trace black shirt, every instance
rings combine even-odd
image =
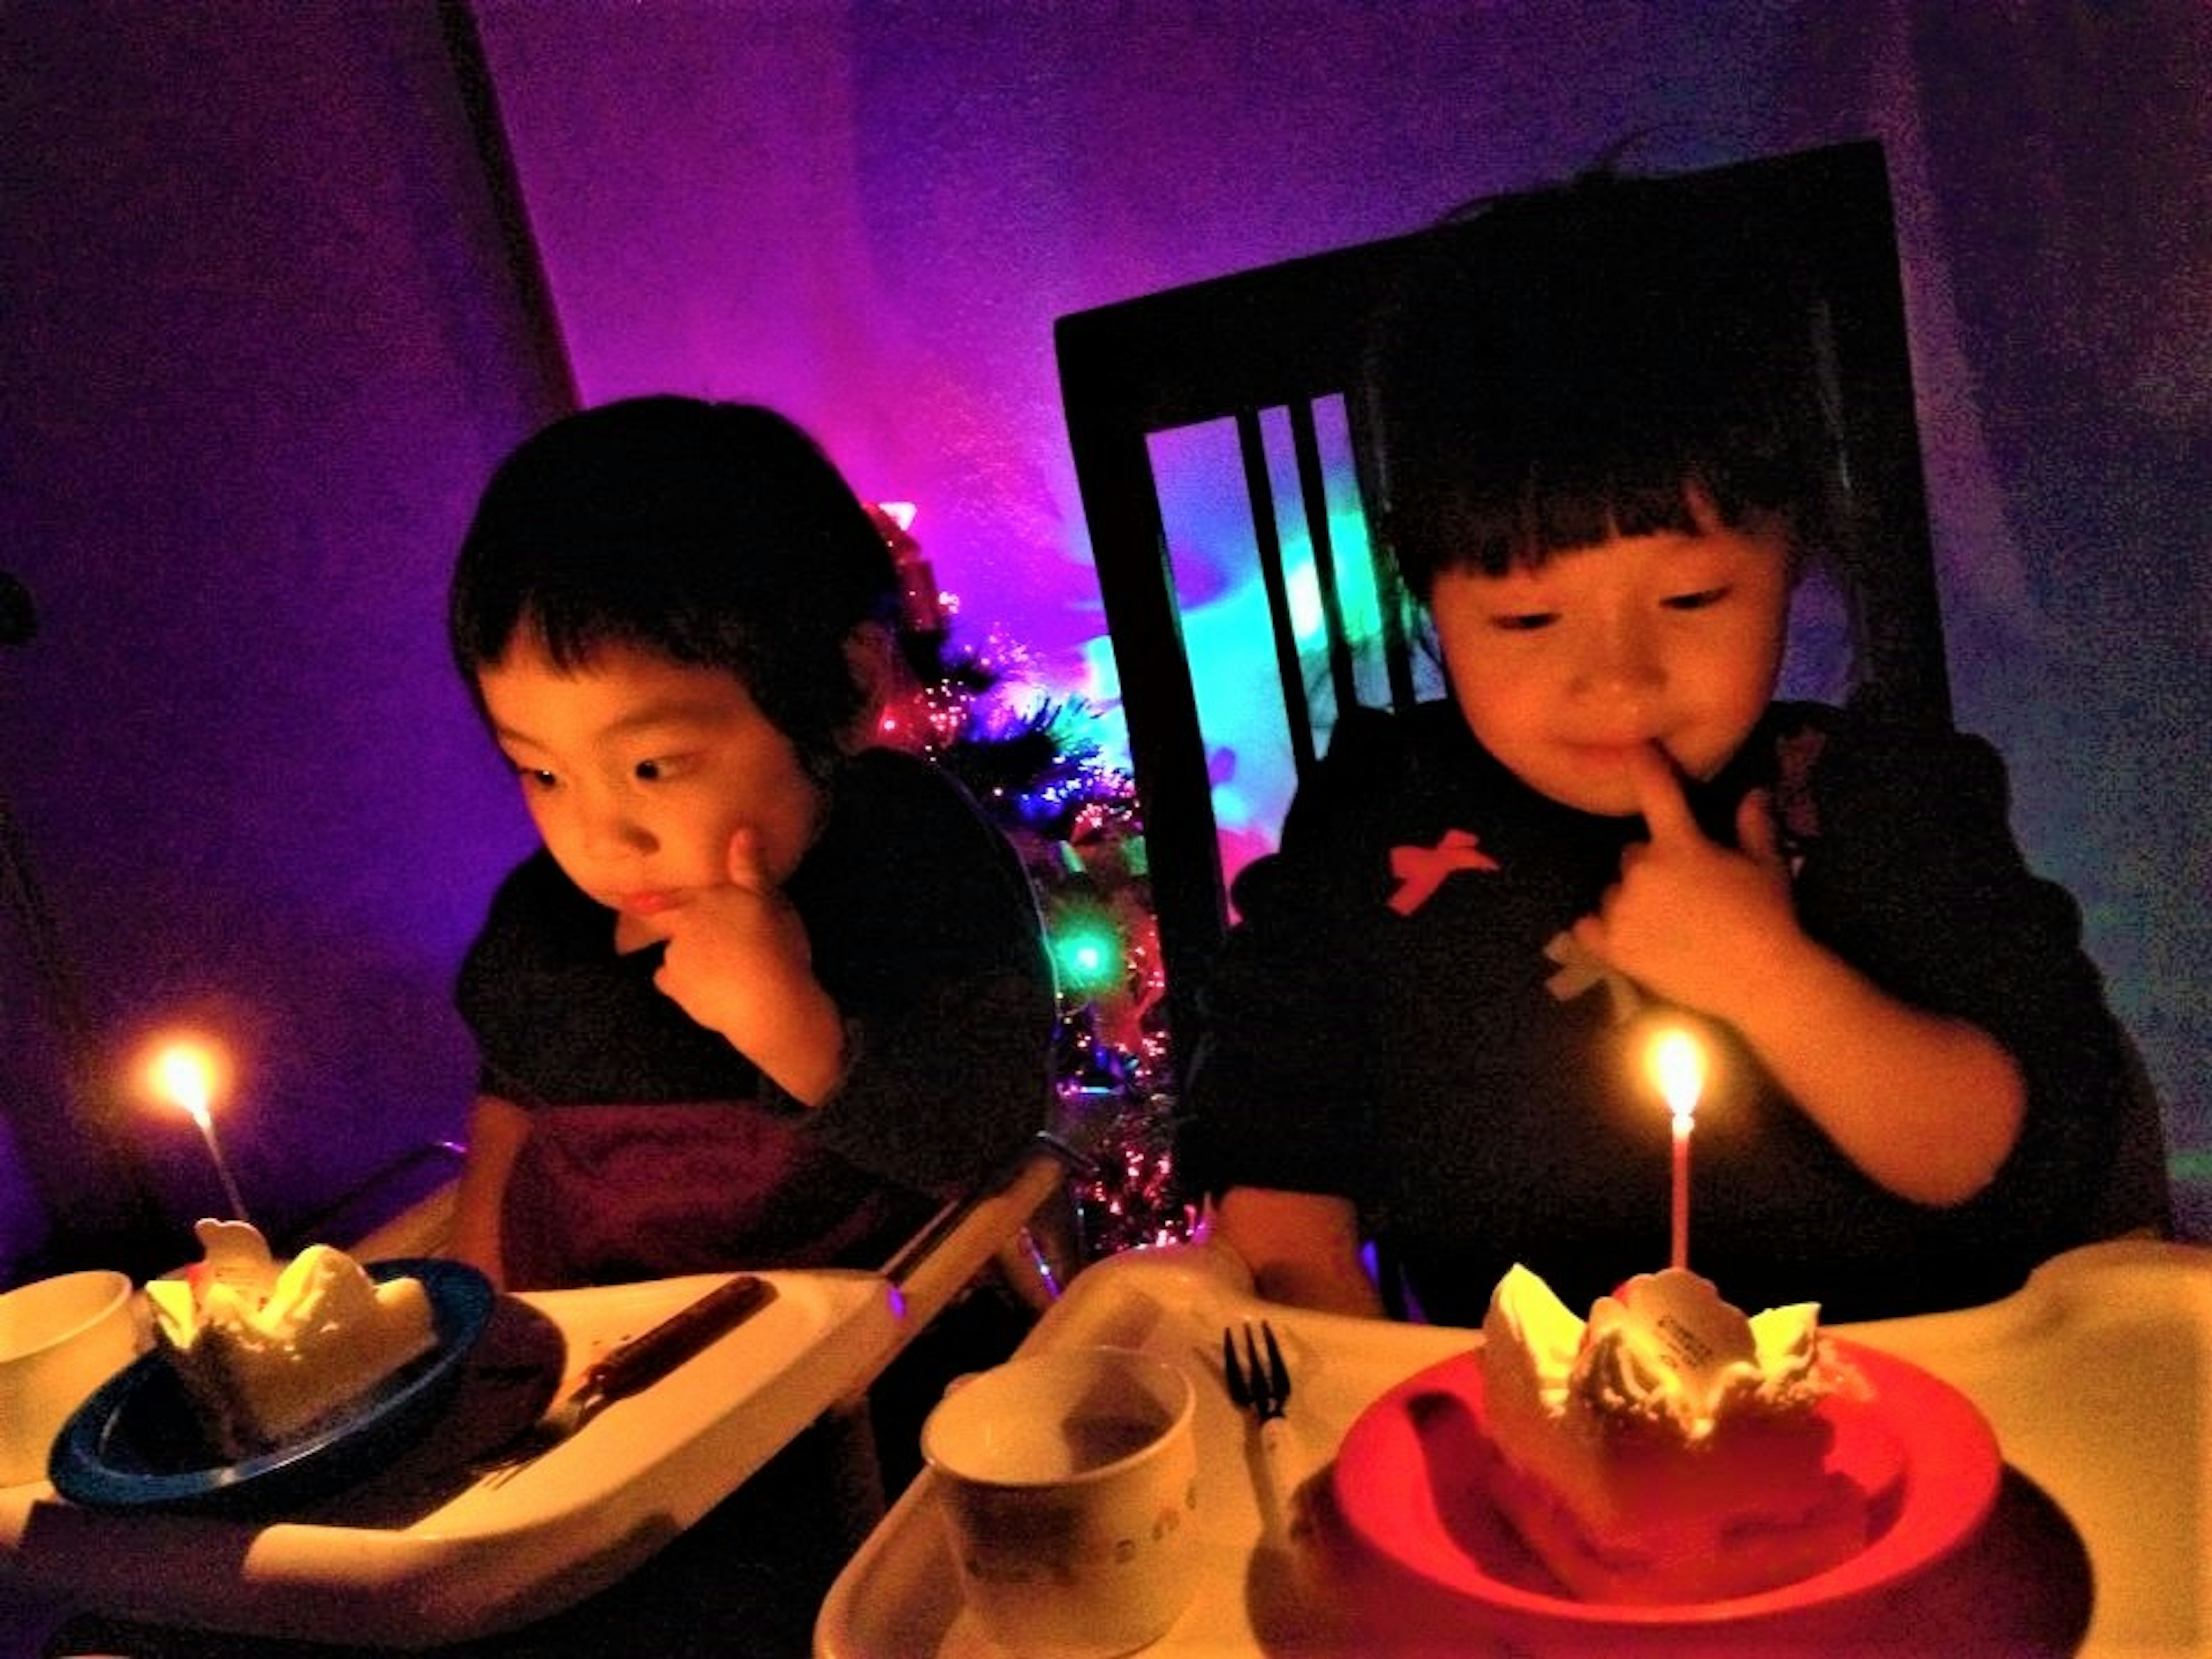
[[[697,1024],[653,985],[663,947],[617,954],[611,913],[580,893],[541,848],[509,875],[462,968],[456,1000],[479,1045],[483,1089],[538,1114],[510,1186],[504,1222],[507,1272],[516,1288],[634,1279],[732,1267],[876,1265],[944,1199],[980,1182],[1046,1121],[1054,993],[1033,896],[1012,850],[951,777],[917,758],[879,749],[849,757],[830,780],[823,830],[783,890],[806,927],[815,972],[848,1024],[849,1072],[836,1094],[811,1110],[784,1096],[719,1033]]]
[[[1292,804],[1279,853],[1246,868],[1234,893],[1240,915],[1206,986],[1207,1036],[1179,1150],[1185,1178],[1210,1191],[1243,1184],[1348,1196],[1394,1250],[1422,1311],[1442,1323],[1479,1324],[1495,1280],[1516,1260],[1545,1277],[1572,1307],[1667,1261],[1669,1221],[1669,1117],[1637,1064],[1644,1027],[1619,1021],[1599,986],[1562,998],[1547,944],[1597,904],[1642,820],[1587,816],[1535,794],[1481,748],[1449,702],[1403,719],[1362,710],[1341,724],[1327,761]],[[2045,1256],[2075,1243],[2114,1142],[2122,1084],[2119,1042],[2067,894],[2029,872],[2008,830],[2002,766],[1986,744],[1950,733],[1880,729],[1824,707],[1778,704],[1734,763],[1691,796],[1707,835],[1732,842],[1735,805],[1754,786],[1775,790],[1801,925],[1895,996],[1987,1029],[2018,1059],[2028,1080],[2028,1115],[2018,1146],[1983,1194],[1942,1210],[1896,1197],[1856,1170],[1722,1024],[1705,1022],[1720,1052],[1693,1137],[1691,1263],[1741,1306],[1815,1300],[1836,1320],[1967,1304],[2007,1293]],[[1451,830],[1471,834],[1478,852],[1407,915],[1390,909],[1392,848],[1432,848]]]

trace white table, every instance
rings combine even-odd
[[[2148,1242],[2120,1242],[2078,1249],[2046,1264],[2016,1295],[1982,1309],[1836,1328],[1839,1334],[1894,1353],[1952,1383],[1974,1401],[1994,1427],[2008,1469],[1996,1516],[1951,1575],[1947,1613],[1985,1650],[2012,1650],[2031,1632],[2045,1650],[2103,1656],[2212,1654],[2212,1250]],[[1218,1382],[1224,1324],[1265,1316],[1280,1337],[1295,1380],[1289,1450],[1301,1474],[1323,1470],[1343,1434],[1366,1406],[1405,1378],[1479,1340],[1468,1330],[1379,1323],[1295,1310],[1257,1300],[1236,1261],[1218,1246],[1188,1245],[1133,1252],[1087,1269],[1029,1338],[1026,1348],[1094,1341],[1139,1347],[1179,1358],[1200,1382],[1201,1543],[1212,1562],[1201,1597],[1147,1654],[1159,1659],[1230,1659],[1236,1655],[1370,1653],[1334,1635],[1309,1583],[1258,1547],[1261,1526],[1244,1424]],[[1004,1659],[964,1614],[939,1528],[933,1477],[925,1473],[901,1498],[840,1577],[817,1622],[817,1659]],[[1928,1650],[1905,1629],[1899,1651]]]
[[[204,1516],[85,1509],[58,1498],[46,1482],[0,1488],[0,1597],[15,1583],[38,1600],[131,1620],[261,1635],[421,1647],[497,1632],[557,1612],[624,1576],[735,1489],[807,1425],[861,1389],[903,1336],[898,1298],[878,1273],[812,1271],[764,1273],[778,1293],[764,1309],[644,1391],[607,1407],[574,1437],[498,1484],[448,1472],[427,1491],[340,1496],[306,1519],[258,1522]],[[519,1298],[557,1326],[572,1376],[599,1353],[674,1312],[726,1277],[714,1274],[595,1289],[526,1294]]]

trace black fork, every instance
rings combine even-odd
[[[1257,1340],[1251,1322],[1247,1321],[1243,1329],[1243,1355],[1240,1361],[1234,1329],[1224,1328],[1222,1342],[1224,1376],[1231,1396],[1238,1407],[1252,1412],[1256,1422],[1262,1424],[1282,1417],[1291,1390],[1291,1378],[1271,1324],[1261,1321]],[[1266,1352],[1263,1364],[1261,1349],[1262,1342]]]

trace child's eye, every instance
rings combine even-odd
[[[547,769],[518,765],[514,769],[526,790],[549,791],[555,787],[557,781],[554,773]]]
[[[653,757],[640,761],[633,765],[633,775],[638,781],[647,782],[670,781],[680,778],[690,769],[690,757],[682,755]]]
[[[1547,611],[1498,614],[1490,618],[1491,626],[1497,630],[1513,633],[1537,631],[1549,627],[1558,620],[1558,613]]]
[[[1727,585],[1686,593],[1669,596],[1661,602],[1668,610],[1692,611],[1710,608],[1727,598],[1732,590]]]

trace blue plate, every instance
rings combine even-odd
[[[96,1391],[65,1424],[50,1455],[49,1477],[61,1495],[88,1506],[267,1515],[307,1504],[351,1485],[384,1466],[428,1429],[460,1382],[465,1359],[489,1322],[498,1297],[481,1272],[460,1263],[431,1259],[397,1259],[368,1266],[374,1280],[415,1277],[422,1282],[433,1309],[436,1344],[337,1417],[269,1451],[241,1461],[227,1461],[214,1447],[173,1367],[159,1352],[142,1356]]]

